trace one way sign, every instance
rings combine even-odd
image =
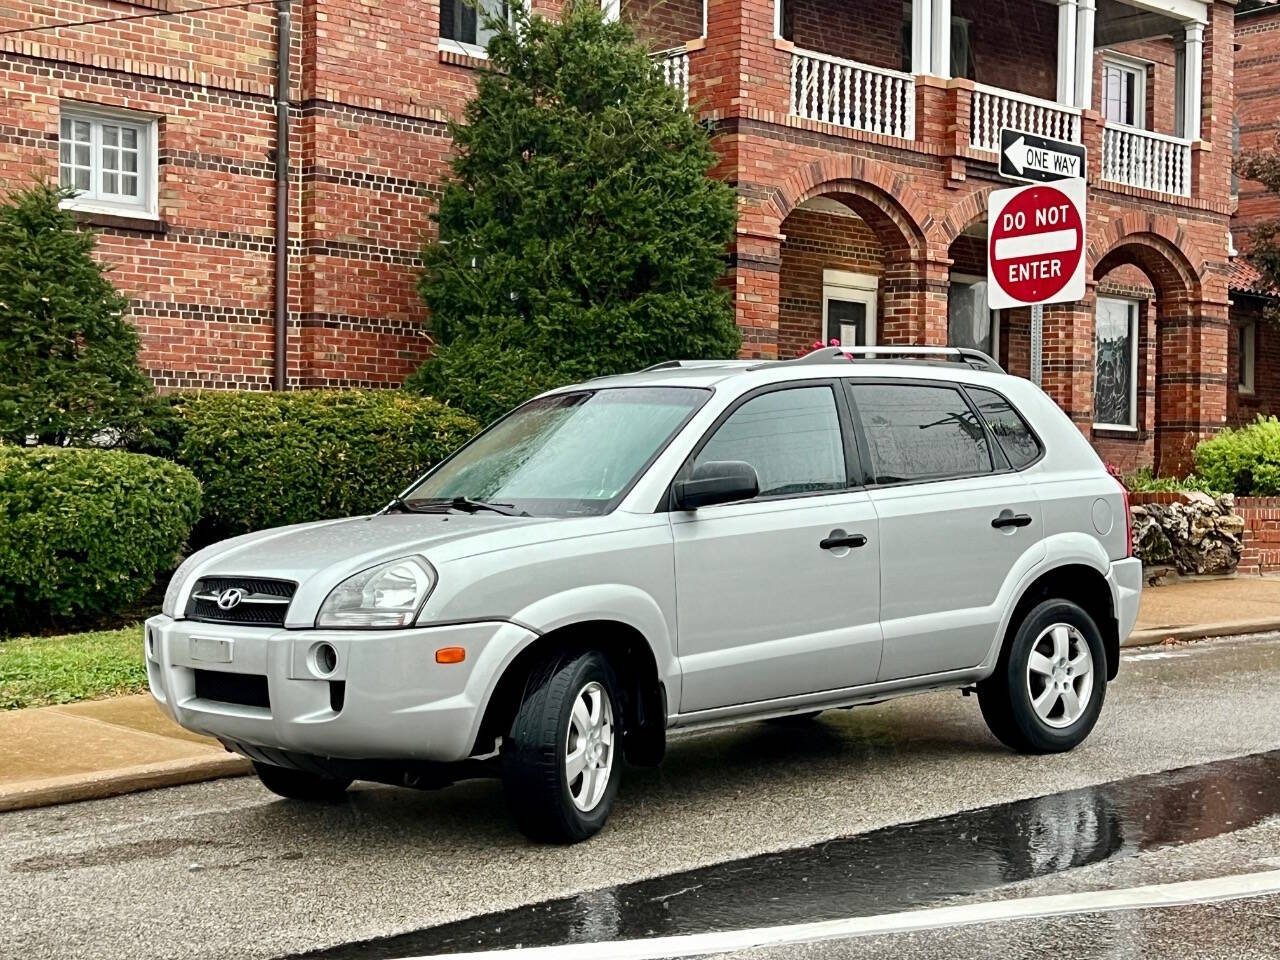
[[[1058,180],[1084,178],[1087,172],[1085,148],[1080,145],[1038,136],[1003,127],[1000,133],[1000,172],[1002,176],[1036,182],[1052,182]]]

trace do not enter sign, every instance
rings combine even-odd
[[[1085,294],[1084,247],[1085,183],[1083,178],[995,191],[990,195],[988,206],[988,295],[990,308],[997,309],[1081,300]]]

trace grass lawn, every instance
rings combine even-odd
[[[142,625],[136,624],[119,629],[46,637],[21,637],[0,641],[0,710],[56,704],[145,691],[147,687],[142,645]]]

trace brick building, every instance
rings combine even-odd
[[[715,171],[739,191],[740,220],[727,277],[748,356],[790,356],[815,339],[978,345],[990,350],[1015,374],[1031,372],[1028,311],[990,312],[985,300],[985,209],[988,192],[1008,184],[996,174],[998,130],[1005,125],[1085,144],[1089,155],[1088,292],[1083,302],[1046,309],[1043,384],[1109,459],[1127,468],[1154,461],[1171,470],[1228,416],[1228,312],[1233,5],[1197,0],[604,0],[611,13],[635,24],[710,129],[721,159]],[[269,3],[199,12],[214,0],[18,0],[0,14],[0,177],[8,184],[42,173],[88,187],[77,215],[103,228],[102,250],[134,305],[147,367],[159,385],[269,387],[275,346],[275,9]],[[413,280],[415,259],[447,166],[446,118],[457,114],[484,56],[484,28],[461,0],[424,4],[306,0],[295,4],[290,52],[287,352],[289,385],[397,383],[429,350]],[[6,29],[151,13],[170,15],[20,34]]]
[[[1232,423],[1245,423],[1260,414],[1280,414],[1280,331],[1263,320],[1268,308],[1280,307],[1280,292],[1270,289],[1246,258],[1251,229],[1259,223],[1280,220],[1280,197],[1267,193],[1259,183],[1241,179],[1234,185],[1238,205],[1232,221],[1233,238],[1241,253],[1233,259],[1230,283],[1232,323],[1228,370],[1228,420]],[[1280,24],[1280,3],[1272,3],[1239,11],[1236,16],[1236,153],[1280,150]]]

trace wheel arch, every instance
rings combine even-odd
[[[505,735],[523,697],[526,683],[536,665],[555,653],[567,651],[598,651],[607,657],[618,680],[624,751],[629,763],[643,766],[654,765],[660,761],[664,751],[667,720],[667,690],[658,657],[651,642],[637,626],[621,619],[594,617],[564,622],[539,635],[517,652],[504,668],[486,699],[472,750],[473,754],[490,752],[498,738]]]
[[[1120,646],[1118,625],[1111,588],[1105,573],[1092,559],[1082,557],[1063,561],[1038,573],[1024,588],[1019,595],[1000,635],[999,650],[1003,650],[1026,615],[1039,603],[1048,599],[1065,599],[1077,604],[1089,614],[1101,631],[1107,662],[1107,680],[1114,679],[1118,671]]]

